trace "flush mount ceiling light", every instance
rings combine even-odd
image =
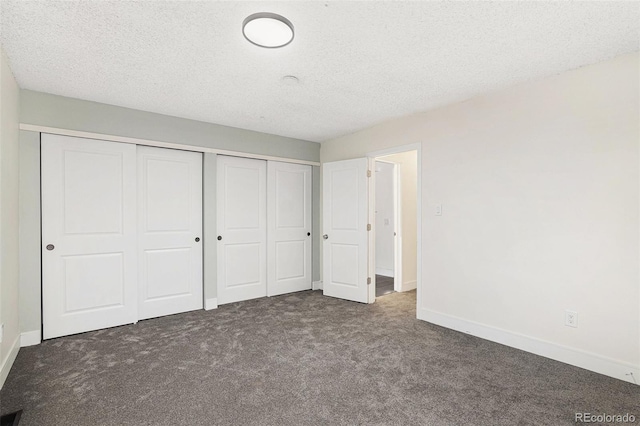
[[[251,14],[243,22],[243,35],[251,43],[261,47],[270,48],[277,48],[285,46],[293,40],[294,36],[294,28],[292,23],[287,19],[280,15],[266,12]]]

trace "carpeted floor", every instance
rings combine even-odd
[[[22,349],[0,394],[0,412],[5,413],[24,408],[21,425],[323,425],[327,424],[370,425],[545,425],[574,424],[574,412],[618,414],[629,412],[640,418],[640,387],[423,322],[415,319],[415,292],[389,294],[370,306],[325,297],[319,292],[306,292],[233,304],[211,311],[200,311],[145,321],[132,325],[56,339]]]
[[[380,297],[394,292],[394,278],[380,275],[376,275],[376,283],[375,281],[376,288],[376,297]]]

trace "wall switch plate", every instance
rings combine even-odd
[[[442,204],[436,204],[435,209],[435,215],[437,216],[441,216],[442,214]]]
[[[578,313],[574,311],[566,310],[565,313],[565,325],[571,327],[577,328],[578,326]]]

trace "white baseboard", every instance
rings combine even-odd
[[[416,280],[412,280],[414,281],[410,281],[402,283],[401,287],[399,291],[402,292],[410,291],[415,289],[417,288],[417,284]]]
[[[393,278],[394,276],[394,270],[390,269],[376,267],[375,271],[376,275],[380,275]]]
[[[9,374],[11,368],[17,356],[18,352],[20,348],[20,335],[18,335],[15,340],[5,359],[2,362],[0,366],[0,389],[2,389],[5,381]]]
[[[640,366],[630,364],[589,352],[565,346],[517,333],[490,326],[423,308],[418,310],[418,319],[498,343],[585,369],[615,378],[640,385]]]
[[[313,281],[312,286],[312,290],[323,290],[323,282],[321,281]]]
[[[35,330],[34,331],[26,332],[21,333],[20,338],[20,347],[26,347],[41,344],[41,330]]]
[[[207,310],[217,309],[218,307],[218,303],[217,298],[212,298],[208,299],[205,299],[204,309]]]

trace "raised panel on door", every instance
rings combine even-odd
[[[217,259],[217,292],[218,303],[222,304],[267,296],[266,273],[266,252],[267,238],[266,215],[266,161],[218,155],[217,160],[217,228],[218,236]]]
[[[138,154],[139,267],[139,318],[143,319],[201,309],[203,304],[202,244],[200,240],[202,235],[202,154],[177,150],[139,146]]]
[[[312,284],[311,271],[311,166],[270,161],[267,166],[268,172],[267,177],[268,189],[267,194],[268,246],[267,253],[268,295],[270,296],[311,289]]]
[[[368,158],[323,163],[323,291],[324,295],[365,303],[372,301],[370,289],[367,283],[369,259],[367,222],[368,214],[368,180],[367,176]]]
[[[137,271],[136,245],[136,149],[133,145],[54,135],[43,134],[41,154],[42,213],[43,333],[45,339],[136,322],[136,293]]]

